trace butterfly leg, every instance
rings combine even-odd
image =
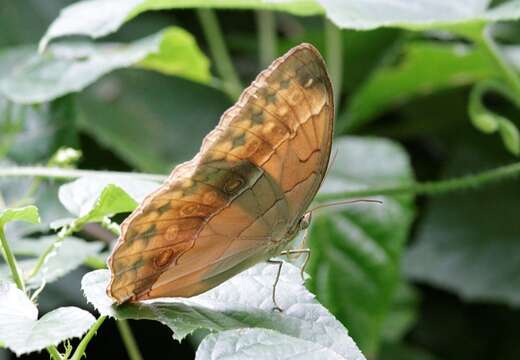
[[[279,281],[281,273],[283,262],[279,260],[274,260],[270,259],[266,261],[271,264],[277,264],[278,266],[276,277],[273,285],[272,296],[272,300],[275,306],[272,310],[282,312],[282,310],[278,305],[276,301],[276,287]]]
[[[294,254],[305,254],[305,259],[302,266],[300,270],[300,275],[303,282],[305,280],[304,275],[305,269],[309,260],[311,250],[308,248],[304,248],[302,249],[298,249],[286,250],[281,252],[281,255],[286,255],[288,256]]]
[[[292,254],[305,254],[305,259],[302,266],[300,270],[300,273],[302,281],[305,281],[304,274],[305,269],[308,263],[310,256],[310,252],[311,252],[310,248],[307,248],[308,240],[308,228],[306,228],[304,234],[304,238],[301,244],[301,248],[300,249],[296,249],[286,250],[281,252],[281,255],[287,255],[288,257]]]

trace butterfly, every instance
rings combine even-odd
[[[133,302],[161,297],[189,297],[205,292],[246,269],[280,254],[300,231],[309,226],[310,214],[307,209],[313,200],[324,178],[330,158],[334,119],[333,90],[324,61],[316,48],[303,42],[276,60],[245,89],[236,104],[224,112],[217,126],[204,139],[199,153],[190,161],[181,164],[174,169],[165,183],[143,201],[140,205],[122,224],[120,237],[108,261],[112,277],[106,293],[118,303]]]

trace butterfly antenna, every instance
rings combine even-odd
[[[361,202],[368,203],[372,203],[383,204],[383,202],[379,200],[367,199],[356,199],[354,200],[347,200],[335,202],[327,203],[315,206],[315,207],[307,211],[306,213],[311,213],[316,210],[329,207],[347,205],[345,204],[363,203]]]

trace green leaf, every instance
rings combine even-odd
[[[373,204],[357,204],[341,207],[332,207],[315,213],[310,232],[310,241],[312,253],[308,269],[311,276],[310,289],[318,295],[318,299],[344,324],[348,325],[352,335],[363,351],[370,356],[376,353],[382,334],[384,321],[389,314],[400,281],[400,257],[415,213],[412,196],[388,196],[377,198],[383,201],[383,205]],[[344,137],[336,140],[337,156],[318,195],[353,190],[358,190],[376,186],[396,185],[413,182],[413,174],[407,154],[398,144],[388,140],[373,138]]]
[[[132,178],[131,175],[127,176],[103,176],[89,176],[83,177],[61,186],[58,195],[61,202],[67,210],[78,217],[87,217],[92,221],[98,221],[103,217],[121,213],[133,211],[139,202],[143,201],[145,197],[158,187],[158,183],[151,181],[145,181]]]
[[[414,0],[413,5],[407,0],[396,0],[392,1],[380,0],[350,0],[346,1],[330,0],[317,0],[325,9],[327,15],[339,28],[347,28],[365,30],[381,27],[399,27],[422,30],[449,26],[453,28],[494,21],[514,20],[520,18],[520,8],[518,0],[513,0],[490,9],[491,0],[461,0],[457,1],[447,0]]]
[[[180,76],[195,81],[208,84],[211,79],[209,60],[199,48],[194,37],[189,33],[183,29],[177,27],[173,27],[163,32],[161,41],[158,52],[149,54],[147,57],[137,64],[137,66],[146,69],[155,70],[170,75]]]
[[[518,180],[499,184],[501,185],[481,189],[477,192],[463,192],[431,199],[426,210],[416,230],[416,238],[406,255],[404,264],[406,273],[411,279],[450,291],[466,300],[505,303],[516,307],[520,306],[520,290],[518,278],[520,271],[520,262],[515,254],[520,253],[518,211],[520,195]],[[476,141],[460,141],[455,149],[451,149],[448,166],[443,173],[443,177],[449,178],[459,174],[474,173],[497,166],[511,160],[511,156],[505,156],[504,151],[489,139],[480,138]]]
[[[40,54],[33,49],[33,53],[29,56],[23,50],[14,50],[21,54],[18,59],[18,63],[0,82],[0,90],[6,98],[19,103],[39,103],[51,100],[68,93],[81,91],[104,75],[114,70],[135,65],[157,70],[199,81],[206,82],[210,80],[209,67],[209,62],[198,48],[191,35],[182,29],[173,27],[129,44],[113,43],[73,42],[52,44],[44,53]],[[176,57],[172,62],[172,55],[173,51],[182,51],[184,55]],[[165,66],[165,62],[169,62],[169,66]],[[149,58],[150,53],[155,55]]]
[[[38,311],[36,307],[23,292],[10,283],[0,283],[0,341],[19,356],[23,354],[41,350],[50,345],[57,345],[64,340],[80,336],[87,331],[96,320],[89,312],[75,307],[62,307],[48,313],[38,320]]]
[[[322,13],[323,9],[313,0],[281,0],[275,1],[259,0],[130,0],[123,2],[115,0],[92,0],[88,1],[81,1],[71,5],[62,10],[58,18],[53,22],[40,42],[40,47],[44,49],[51,40],[59,37],[73,35],[84,35],[97,38],[116,31],[126,22],[143,12],[151,10],[195,8],[201,8],[254,9],[274,10],[285,11],[298,15],[311,15]]]
[[[36,224],[40,222],[40,218],[39,216],[38,209],[34,206],[26,206],[26,207],[6,209],[0,211],[0,229],[4,227],[7,223],[15,221],[22,221],[27,222],[32,224]]]
[[[41,286],[43,281],[50,283],[57,280],[82,265],[87,258],[98,254],[105,245],[100,242],[89,242],[73,237],[66,237],[57,249],[55,254],[48,258],[48,259],[36,276],[32,277],[26,283],[27,287],[32,288],[37,288]],[[48,236],[35,239],[19,239],[10,242],[13,253],[18,256],[32,257],[16,261],[24,275],[30,274],[37,261],[37,257],[56,241],[56,236]],[[10,274],[9,270],[5,264],[0,264],[0,280],[10,280]]]
[[[147,319],[159,321],[168,326],[173,332],[174,338],[179,340],[198,329],[207,329],[213,331],[222,331],[246,328],[259,328],[271,330],[285,336],[313,343],[337,354],[342,359],[365,359],[349,336],[346,329],[323,307],[315,300],[313,295],[306,290],[301,281],[299,269],[287,263],[282,267],[282,273],[277,289],[277,301],[284,311],[280,313],[273,310],[273,304],[271,299],[272,287],[276,275],[277,267],[269,264],[259,264],[245,271],[206,293],[190,298],[179,298],[163,299],[152,302],[115,306],[105,292],[111,272],[104,270],[99,270],[86,274],[82,281],[82,287],[87,299],[101,314],[115,317],[119,319]]]
[[[94,176],[90,177],[84,177],[63,185],[59,188],[59,198],[64,207],[73,214],[78,217],[75,221],[77,227],[89,222],[100,222],[105,217],[121,213],[125,213],[133,211],[144,198],[146,196],[158,187],[158,183],[147,181],[137,180],[130,177],[120,176],[106,177],[108,176]]]
[[[222,113],[230,104],[229,100],[223,93],[212,88],[178,78],[166,77],[156,73],[125,69],[124,73],[114,74],[98,83],[86,94],[81,96],[83,115],[80,119],[80,125],[84,131],[132,165],[145,172],[169,173],[175,164],[192,158],[199,148],[203,138],[216,124]],[[146,145],[136,147],[136,141]]]
[[[447,88],[466,85],[495,76],[497,71],[480,49],[460,44],[445,44],[422,41],[407,44],[402,50],[402,56],[397,64],[380,67],[372,74],[355,94],[347,107],[347,111],[338,118],[339,128],[345,127],[351,129],[359,126],[415,96],[428,94]],[[435,71],[431,71],[431,65],[435,63]]]
[[[303,340],[274,331],[265,329],[243,328],[244,329],[229,330],[207,336],[201,343],[196,354],[196,360],[244,359],[285,360],[320,360],[324,359],[337,360],[347,359],[346,358],[331,350],[323,346],[312,341]]]
[[[396,343],[400,341],[412,327],[416,323],[419,301],[419,292],[402,280],[395,292],[390,312],[385,319],[382,331],[382,336],[383,342],[390,343]]]

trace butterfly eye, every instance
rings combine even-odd
[[[304,230],[308,228],[310,225],[312,218],[312,212],[308,212],[300,219],[300,223],[299,226],[300,230]]]

